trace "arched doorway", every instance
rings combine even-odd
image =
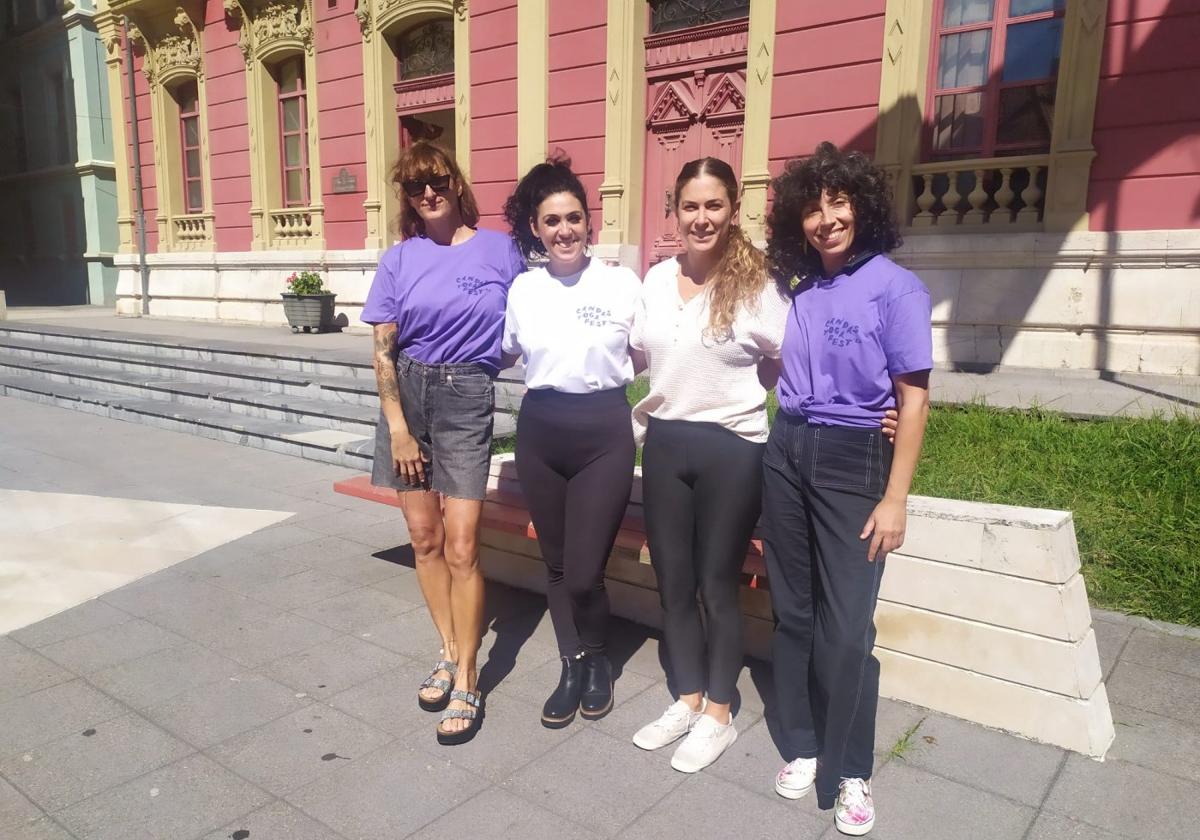
[[[709,155],[727,161],[740,176],[744,119],[749,0],[661,0],[650,3],[650,34],[645,38],[647,92],[646,141],[643,219],[643,269],[678,253],[679,247],[672,192],[675,177],[685,162]]]

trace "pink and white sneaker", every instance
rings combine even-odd
[[[863,836],[870,832],[875,822],[875,812],[870,790],[870,782],[860,778],[849,778],[841,781],[835,807],[835,825],[838,831],[844,834],[854,836]]]
[[[817,758],[797,758],[786,765],[778,773],[775,780],[775,789],[778,795],[794,800],[802,798],[812,790],[817,769]]]

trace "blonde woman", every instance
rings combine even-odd
[[[634,734],[634,744],[646,750],[658,749],[684,737],[670,763],[681,772],[697,772],[712,763],[737,737],[730,710],[743,655],[738,589],[747,547],[760,512],[763,451],[768,434],[766,395],[776,373],[788,303],[768,277],[765,259],[736,225],[740,188],[729,164],[711,157],[690,162],[680,171],[673,194],[683,254],[653,266],[644,279],[643,308],[631,335],[631,346],[646,353],[651,391],[634,409],[634,435],[643,440],[643,496],[648,541],[664,614],[664,634],[670,671],[679,697],[663,715]]]

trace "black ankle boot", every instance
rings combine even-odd
[[[587,653],[584,658],[583,690],[580,700],[580,712],[583,717],[594,720],[601,718],[608,714],[613,704],[613,683],[611,663],[604,653]]]
[[[562,669],[559,684],[544,705],[541,719],[543,726],[553,729],[562,728],[571,723],[580,705],[580,699],[583,689],[585,665],[583,653],[570,657],[561,657]]]

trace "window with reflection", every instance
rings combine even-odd
[[[749,17],[749,0],[649,0],[650,10],[650,32],[655,34],[673,31],[728,20]]]
[[[929,151],[934,158],[985,157],[1038,153],[1049,150],[1054,115],[1055,97],[1066,0],[939,0],[936,10],[929,119]]]
[[[406,80],[449,73],[454,71],[454,54],[453,23],[451,19],[437,19],[413,27],[397,37],[395,47],[399,63],[399,79]]]
[[[309,180],[308,165],[305,69],[303,57],[297,56],[280,63],[275,69],[275,76],[278,86],[278,117],[284,206],[289,207],[307,206],[309,202]]]
[[[179,86],[174,92],[179,111],[180,127],[180,139],[184,193],[184,209],[187,214],[203,213],[203,197],[200,137],[198,91],[197,84],[193,81]]]

